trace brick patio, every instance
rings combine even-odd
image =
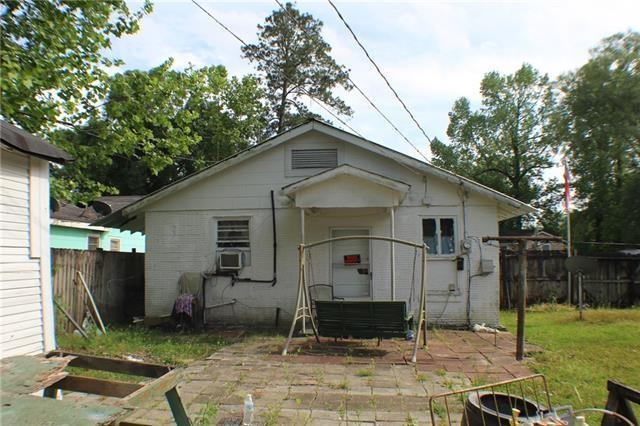
[[[420,351],[417,365],[408,362],[412,349],[411,342],[396,340],[383,341],[379,347],[376,341],[337,341],[323,339],[318,345],[313,338],[300,338],[295,340],[287,357],[279,355],[284,341],[283,337],[253,337],[225,348],[207,359],[193,363],[185,371],[185,381],[178,389],[192,420],[200,419],[207,408],[217,413],[208,417],[212,424],[240,424],[245,394],[252,393],[256,407],[255,424],[298,424],[321,425],[366,424],[398,425],[403,424],[430,424],[428,396],[439,392],[531,374],[525,365],[514,360],[515,340],[509,333],[500,333],[494,346],[494,335],[459,331],[438,331],[430,332],[429,351]],[[171,424],[171,416],[165,400],[160,398],[151,402],[148,408],[137,410],[128,420],[146,424]]]

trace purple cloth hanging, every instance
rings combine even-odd
[[[192,294],[181,294],[176,300],[174,307],[176,314],[180,314],[182,313],[186,314],[189,318],[193,318],[193,307],[196,302],[196,297]]]

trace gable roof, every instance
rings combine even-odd
[[[36,136],[31,134],[20,128],[7,122],[0,120],[0,139],[2,143],[20,152],[60,164],[73,160],[73,158],[66,152],[50,144],[44,140]]]
[[[536,211],[535,208],[514,198],[464,177],[429,163],[417,159],[359,136],[353,134],[316,119],[312,119],[304,123],[250,147],[214,164],[164,187],[148,195],[128,206],[95,222],[95,225],[118,226],[130,221],[147,206],[184,188],[207,178],[250,158],[308,132],[314,130],[336,138],[364,149],[391,159],[418,172],[436,176],[444,180],[489,197],[500,203],[503,212],[498,214],[504,219]]]

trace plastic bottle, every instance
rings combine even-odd
[[[584,416],[576,416],[574,421],[574,425],[577,426],[588,426],[587,424]]]
[[[244,400],[243,426],[248,426],[252,424],[254,411],[255,409],[251,394],[247,394]]]

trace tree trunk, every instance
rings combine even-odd
[[[280,104],[278,108],[278,120],[277,133],[281,133],[284,129],[284,122],[286,106],[287,87],[287,83],[285,79],[282,86],[282,92],[280,100]]]

